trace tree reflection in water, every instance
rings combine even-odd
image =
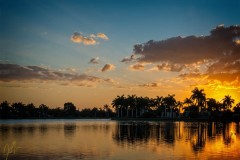
[[[76,124],[77,123],[68,123],[64,124],[64,136],[67,138],[73,138],[76,132],[76,127],[77,129]]]
[[[133,145],[146,144],[154,141],[158,145],[173,145],[177,141],[181,141],[190,142],[193,152],[199,152],[203,151],[207,143],[212,143],[218,140],[218,137],[222,137],[224,145],[229,145],[234,142],[234,134],[236,138],[236,133],[239,133],[239,123],[237,123],[235,129],[232,127],[234,123],[202,122],[118,122],[115,129],[115,132],[113,132],[113,138],[117,144],[122,146],[127,145]]]
[[[116,130],[113,135],[113,139],[115,139],[117,143],[122,144],[127,143],[131,144],[140,143],[148,143],[150,139],[151,140],[155,140],[157,143],[161,143],[161,141],[164,141],[165,143],[172,144],[175,142],[175,129],[176,127],[175,123],[169,122],[164,123],[142,122],[119,122],[116,126]]]

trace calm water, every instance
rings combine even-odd
[[[104,159],[118,160],[127,159],[151,160],[158,159],[235,159],[240,159],[240,123],[227,123],[179,122],[121,122],[106,120],[22,120],[18,121],[12,120],[0,120],[0,160],[9,159],[19,160],[24,159],[44,160],[53,159],[59,160],[86,159],[91,159],[95,160]]]

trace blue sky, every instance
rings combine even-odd
[[[112,78],[119,82],[118,84],[151,82],[164,77],[174,77],[179,73],[165,72],[158,73],[140,72],[130,72],[129,69],[130,64],[125,64],[120,61],[125,57],[129,57],[132,53],[135,44],[140,44],[145,43],[151,40],[159,41],[178,36],[192,36],[209,35],[211,30],[222,23],[226,26],[239,25],[240,21],[240,0],[205,0],[199,1],[195,0],[177,1],[179,0],[159,1],[123,0],[119,1],[115,0],[110,1],[104,0],[41,0],[0,0],[1,7],[0,22],[0,60],[23,66],[37,66],[48,67],[56,70],[70,68],[76,69],[79,74],[88,74],[103,78]],[[106,40],[97,37],[97,45],[85,45],[82,43],[72,43],[71,38],[74,32],[80,33],[84,36],[88,37],[92,34],[103,33],[110,39]],[[114,71],[103,73],[99,71],[105,64],[112,64],[114,67]],[[100,62],[96,65],[89,64],[90,58],[98,57]]]

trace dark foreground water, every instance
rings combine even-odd
[[[23,159],[42,160],[67,160],[82,159],[105,160],[109,159],[114,160],[119,160],[124,159],[131,160],[176,159],[240,159],[240,123],[233,123],[179,122],[121,122],[106,120],[16,120],[0,120],[0,160],[9,159],[19,160]]]

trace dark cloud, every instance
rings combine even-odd
[[[183,70],[183,69],[187,67],[185,65],[177,64],[163,63],[159,65],[157,65],[158,70],[161,71],[166,71],[179,72]]]
[[[240,36],[240,26],[235,26],[225,27],[221,25],[210,31],[210,35],[206,36],[199,36],[175,37],[160,41],[155,41],[151,40],[143,44],[139,44],[135,45],[133,51],[134,55],[138,55],[142,56],[137,60],[140,62],[168,62],[176,64],[189,64],[193,63],[207,59],[217,59],[226,55],[231,56],[236,58],[240,58],[240,46],[237,42],[236,38]]]
[[[109,71],[114,69],[116,67],[112,64],[105,64],[103,68],[100,70],[103,72]]]
[[[121,60],[121,62],[126,62],[124,63],[131,62],[135,59],[134,56],[134,55],[129,56],[131,57],[126,57]]]
[[[99,62],[99,58],[97,57],[92,58],[89,62],[89,63],[94,64],[98,64]]]
[[[70,73],[62,72],[54,70],[44,68],[37,66],[22,66],[15,64],[0,64],[0,81],[7,82],[16,81],[25,82],[44,81],[55,81],[62,82],[59,84],[65,84],[72,83],[76,84],[80,86],[92,86],[97,83],[99,83],[106,80],[101,79],[101,78],[84,74]]]
[[[235,84],[240,84],[240,79],[239,75],[240,71],[240,26],[236,25],[234,26],[224,27],[224,25],[220,25],[210,31],[210,34],[206,36],[199,36],[175,37],[164,40],[159,41],[155,41],[151,40],[146,43],[140,44],[135,45],[133,51],[134,55],[139,57],[135,61],[142,63],[152,63],[156,64],[158,70],[180,72],[180,78],[198,78],[207,77],[208,80],[218,80],[222,82],[229,82],[234,81]],[[192,73],[191,65],[196,70],[200,73]]]

